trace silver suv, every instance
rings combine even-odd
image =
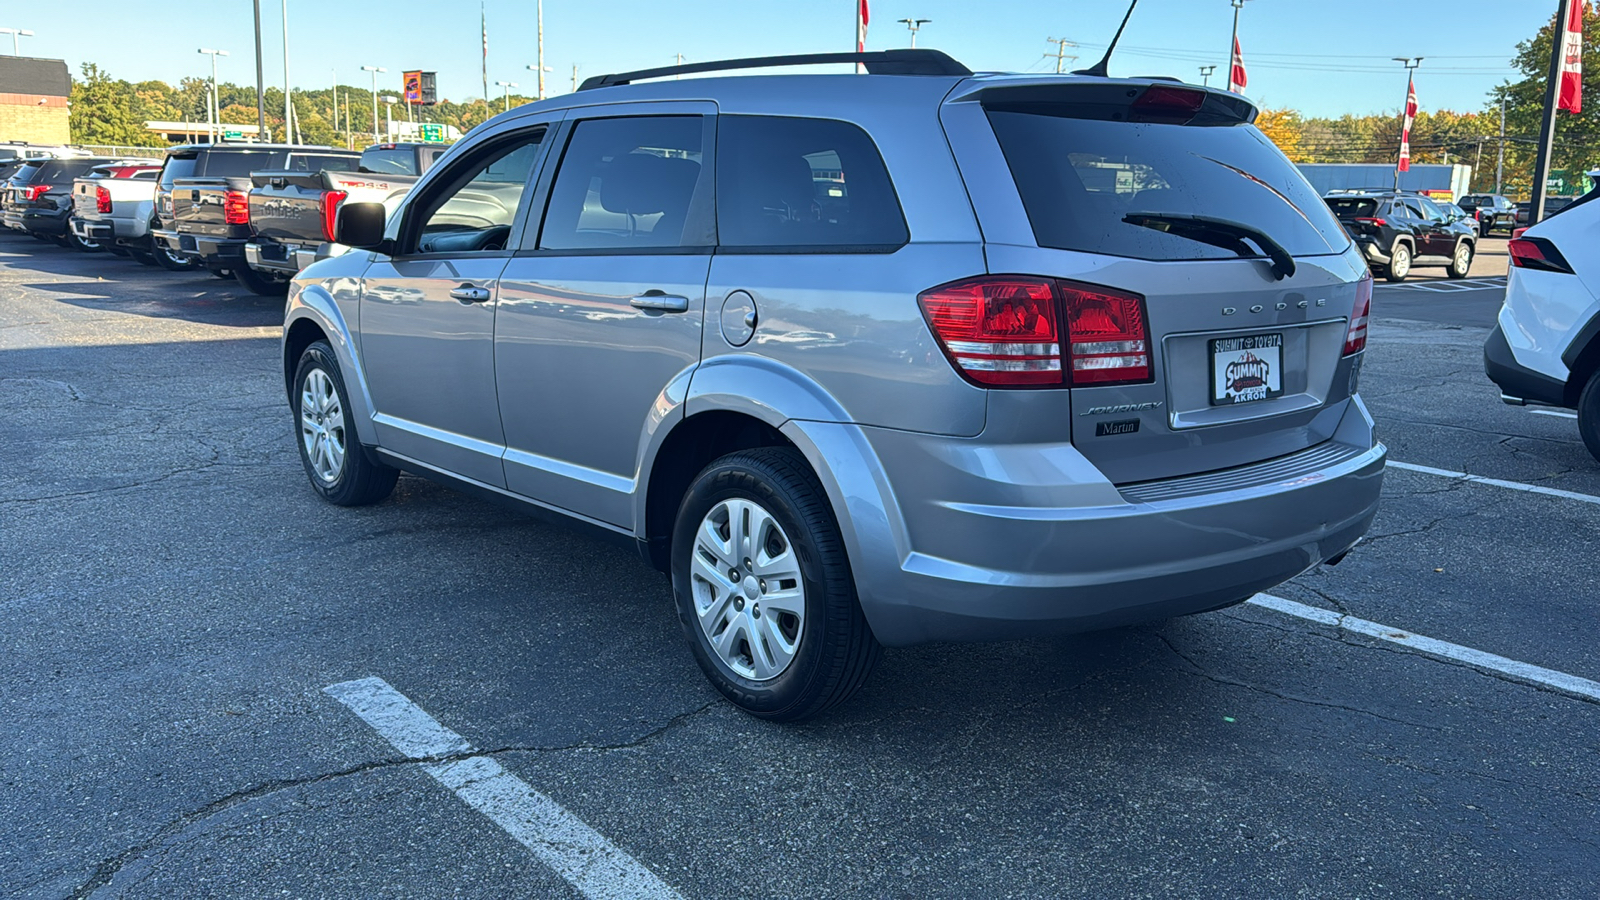
[[[387,496],[401,469],[550,512],[632,545],[670,578],[679,616],[697,660],[719,691],[755,716],[802,720],[855,693],[886,645],[1038,637],[1219,609],[1344,554],[1367,531],[1377,508],[1386,453],[1356,392],[1372,282],[1359,251],[1296,169],[1251,123],[1257,111],[1240,96],[1157,79],[972,74],[942,53],[918,50],[771,59],[759,63],[864,61],[869,74],[724,77],[630,84],[637,79],[744,66],[751,60],[597,77],[577,92],[501,114],[457,143],[392,214],[373,204],[345,204],[335,225],[340,242],[360,249],[311,264],[292,285],[282,355],[303,461],[314,490],[336,505],[371,504]]]

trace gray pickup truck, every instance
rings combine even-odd
[[[161,183],[165,197],[158,196],[158,212],[161,222],[154,234],[172,253],[187,258],[223,277],[231,273],[246,288],[257,294],[283,293],[285,279],[265,277],[249,268],[244,259],[244,247],[252,234],[248,197],[252,184],[249,174],[258,170],[284,170],[311,173],[327,170],[353,170],[359,162],[359,153],[331,147],[242,143],[186,146],[171,149]]]
[[[294,275],[317,258],[330,254],[337,211],[346,202],[379,202],[391,210],[449,146],[425,143],[384,143],[365,148],[354,170],[265,170],[252,173],[248,204],[254,237],[243,246],[246,264],[259,276],[275,283]]]

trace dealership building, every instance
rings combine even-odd
[[[70,142],[68,99],[71,87],[71,79],[67,65],[63,60],[0,56],[0,142],[24,142],[36,144],[66,144]]]

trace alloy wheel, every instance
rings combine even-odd
[[[344,418],[338,393],[329,375],[322,368],[313,368],[307,373],[302,386],[300,401],[300,422],[303,445],[312,470],[321,481],[327,484],[335,483],[343,472],[347,447]]]
[[[796,553],[786,533],[770,512],[757,503],[743,498],[729,498],[714,505],[703,518],[695,535],[690,578],[695,613],[704,634],[717,657],[739,676],[754,681],[769,681],[781,675],[793,661],[803,635],[805,611],[805,588]]]

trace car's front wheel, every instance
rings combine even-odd
[[[315,341],[303,351],[296,370],[292,402],[301,461],[314,490],[326,500],[339,506],[358,506],[379,502],[391,493],[398,477],[398,470],[371,459],[359,443],[345,386],[332,347],[325,341]]]
[[[853,577],[836,520],[824,492],[802,456],[790,448],[762,448],[723,456],[699,473],[680,504],[672,545],[672,579],[679,617],[699,665],[716,688],[733,703],[753,715],[774,721],[800,721],[847,699],[861,687],[882,652],[857,601]]]
[[[1411,269],[1412,258],[1409,246],[1403,243],[1397,243],[1393,249],[1390,262],[1385,271],[1385,279],[1391,282],[1403,282]]]
[[[1580,434],[1586,446],[1596,459],[1600,461],[1600,371],[1596,371],[1591,376],[1580,396],[1578,407],[1578,421]]]
[[[1473,247],[1469,242],[1461,241],[1457,245],[1451,263],[1447,268],[1446,273],[1448,278],[1457,279],[1465,278],[1469,272],[1474,253]]]

